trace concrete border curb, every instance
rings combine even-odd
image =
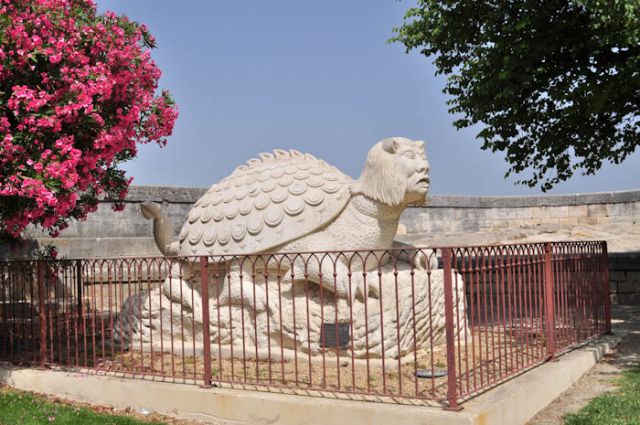
[[[573,384],[616,346],[623,337],[623,332],[612,335],[604,336],[562,356],[558,357],[557,361],[548,362],[512,380],[505,383],[478,397],[463,404],[467,414],[475,417],[474,424],[482,425],[487,424],[523,424],[534,416]]]
[[[621,341],[621,334],[603,337],[560,357],[558,361],[546,363],[464,404],[461,412],[451,412],[439,408],[366,402],[225,389],[203,389],[190,385],[127,379],[59,371],[47,371],[15,367],[6,363],[0,363],[0,382],[25,390],[53,394],[71,400],[112,406],[122,409],[129,407],[136,409],[144,408],[184,419],[207,421],[221,425],[241,424],[264,425],[268,424],[315,425],[352,424],[459,425],[511,425],[524,423],[564,391]]]

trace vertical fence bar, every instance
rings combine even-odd
[[[545,243],[545,290],[544,294],[545,302],[545,314],[547,353],[547,359],[552,359],[555,354],[555,332],[554,297],[554,282],[552,258],[551,245],[550,243]]]
[[[40,351],[39,366],[44,369],[47,356],[47,333],[46,322],[45,299],[45,265],[43,260],[37,260],[36,264],[37,276],[38,306],[40,338]]]
[[[76,293],[77,299],[77,305],[79,314],[81,314],[82,310],[83,283],[82,280],[82,260],[78,259],[76,262],[76,281],[77,289]]]
[[[202,388],[211,388],[211,356],[210,333],[209,300],[208,267],[208,261],[206,256],[200,256],[200,263],[201,290],[202,308],[203,338],[203,359],[204,363],[203,380]]]
[[[447,409],[452,410],[459,410],[457,399],[456,367],[455,358],[455,342],[454,323],[453,302],[452,281],[451,277],[452,273],[452,253],[450,248],[444,248],[442,251],[442,258],[444,269],[444,285],[445,307],[446,349],[447,347],[447,393],[448,405]]]
[[[180,295],[168,300],[170,306],[180,303],[180,310],[169,308],[172,336],[174,323],[185,321],[179,332],[195,331],[194,319],[201,320],[203,348],[191,370],[184,347],[180,366],[172,346],[182,341],[171,339],[171,373],[181,366],[186,381],[186,366],[194,383],[210,389],[216,372],[216,381],[246,383],[259,382],[267,386],[319,389],[326,388],[329,393],[343,392],[437,400],[452,410],[460,410],[462,400],[534,365],[557,357],[559,353],[595,335],[611,330],[611,309],[608,288],[608,260],[606,242],[559,242],[553,243],[502,246],[495,250],[491,247],[445,248],[440,250],[443,266],[445,336],[447,380],[409,381],[419,367],[435,369],[433,318],[416,311],[428,304],[427,311],[432,309],[431,274],[427,276],[426,288],[418,288],[412,271],[407,287],[389,287],[388,302],[364,297],[361,311],[341,311],[333,300],[323,303],[328,294],[322,286],[315,288],[306,258],[304,273],[291,266],[291,280],[305,278],[307,284],[291,294],[292,317],[287,311],[277,311],[279,323],[269,322],[266,327],[280,332],[280,360],[259,354],[257,344],[255,359],[245,357],[245,335],[258,331],[245,327],[244,296],[241,288],[240,312],[221,324],[221,311],[226,314],[227,304],[220,299],[222,282],[237,273],[243,283],[243,272],[221,266],[215,258],[204,255],[174,260],[182,267],[200,268],[200,293],[202,297],[202,312],[182,311],[182,302],[188,298],[188,286],[180,287]],[[120,306],[125,303],[123,266],[111,259],[73,260],[67,264],[41,260],[24,263],[0,263],[0,284],[7,286],[0,296],[0,358],[17,358],[27,349],[31,363],[40,367],[80,365],[95,369],[106,367],[98,348],[113,339],[112,329],[128,326],[130,339],[134,326],[143,326],[131,318],[138,313],[141,317],[144,298],[125,312]],[[344,351],[329,356],[322,370],[320,352],[312,366],[311,336],[340,349],[339,334],[313,334],[310,318],[319,311],[321,320],[324,316],[338,323],[343,312],[350,319],[351,375],[343,368]],[[402,350],[402,308],[407,328],[407,350],[413,345],[413,374],[400,358],[385,357],[372,364],[370,338],[375,333],[382,335],[381,353],[393,343]],[[149,291],[164,267],[164,260],[144,259],[127,266],[138,270],[135,276],[128,272],[129,292]],[[139,360],[134,349],[127,359],[134,360],[130,367],[111,351],[111,359],[116,367],[146,374],[151,368],[156,372],[159,353],[160,374],[164,375],[163,341],[161,336],[160,351],[143,353],[141,339]],[[215,334],[228,327],[234,339],[239,337],[238,321],[242,330],[242,376],[235,376],[233,358],[223,361],[221,342]],[[362,258],[355,276],[350,262],[345,276],[352,285],[364,286],[366,294],[370,284],[381,293],[384,275],[377,263],[378,284]],[[291,371],[284,355],[284,338],[289,335],[295,343]],[[362,361],[356,360],[354,324],[362,327]],[[307,345],[308,366],[298,371],[299,347]],[[251,282],[261,279],[263,266],[252,262]],[[218,332],[211,333],[211,314],[218,314]],[[279,287],[276,295],[281,308],[287,286]],[[218,344],[216,361],[219,367],[213,368],[212,343]],[[285,335],[281,324],[293,319],[293,328]],[[168,279],[169,293],[178,294],[176,283]],[[381,318],[378,329],[371,320],[379,314],[392,314]],[[127,322],[113,322],[115,318],[124,315],[131,314]],[[431,353],[430,359],[417,357],[422,349]],[[471,333],[461,334],[465,321],[469,322]],[[425,338],[416,333],[416,325],[427,331]],[[397,371],[388,370],[391,361],[397,361]],[[338,278],[334,262],[333,284],[337,286]],[[28,277],[28,287],[19,286],[23,277]],[[395,285],[399,285],[398,269],[394,267]],[[266,269],[270,260],[264,260],[264,279],[268,278]],[[331,276],[319,274],[321,284]],[[165,298],[160,298],[160,310],[165,309]],[[232,339],[228,347],[232,356],[234,347]],[[281,362],[273,372],[271,362]],[[72,362],[73,346],[74,342],[76,362]],[[160,336],[167,330],[160,323]],[[265,342],[267,353],[274,350]],[[276,282],[281,285],[279,269]],[[25,310],[31,300],[33,309]],[[332,304],[336,311],[327,312]],[[465,294],[459,289],[466,284]],[[146,275],[141,271],[146,263]],[[406,391],[410,383],[414,390]]]
[[[609,277],[609,264],[608,249],[607,242],[603,240],[602,245],[603,267],[603,283],[602,281],[604,296],[605,320],[605,334],[611,334],[611,303]]]

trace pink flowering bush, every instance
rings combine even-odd
[[[155,142],[163,146],[171,133],[177,116],[177,110],[168,92],[156,93],[160,72],[149,54],[155,42],[144,26],[112,13],[97,14],[95,4],[90,0],[0,0],[0,234],[18,237],[29,223],[40,225],[54,235],[67,226],[70,219],[84,219],[89,212],[96,211],[99,196],[111,200],[115,209],[121,209],[131,180],[119,167],[121,163],[135,157],[138,143]]]

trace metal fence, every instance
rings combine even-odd
[[[195,384],[206,387],[217,386],[416,404],[441,405],[453,410],[469,398],[610,330],[607,242],[554,242],[510,245],[357,252],[327,252],[226,256],[127,258],[0,262],[0,360],[37,366]]]

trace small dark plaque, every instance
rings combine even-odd
[[[350,323],[323,323],[321,328],[320,343],[323,348],[344,348],[348,346],[350,338]]]

